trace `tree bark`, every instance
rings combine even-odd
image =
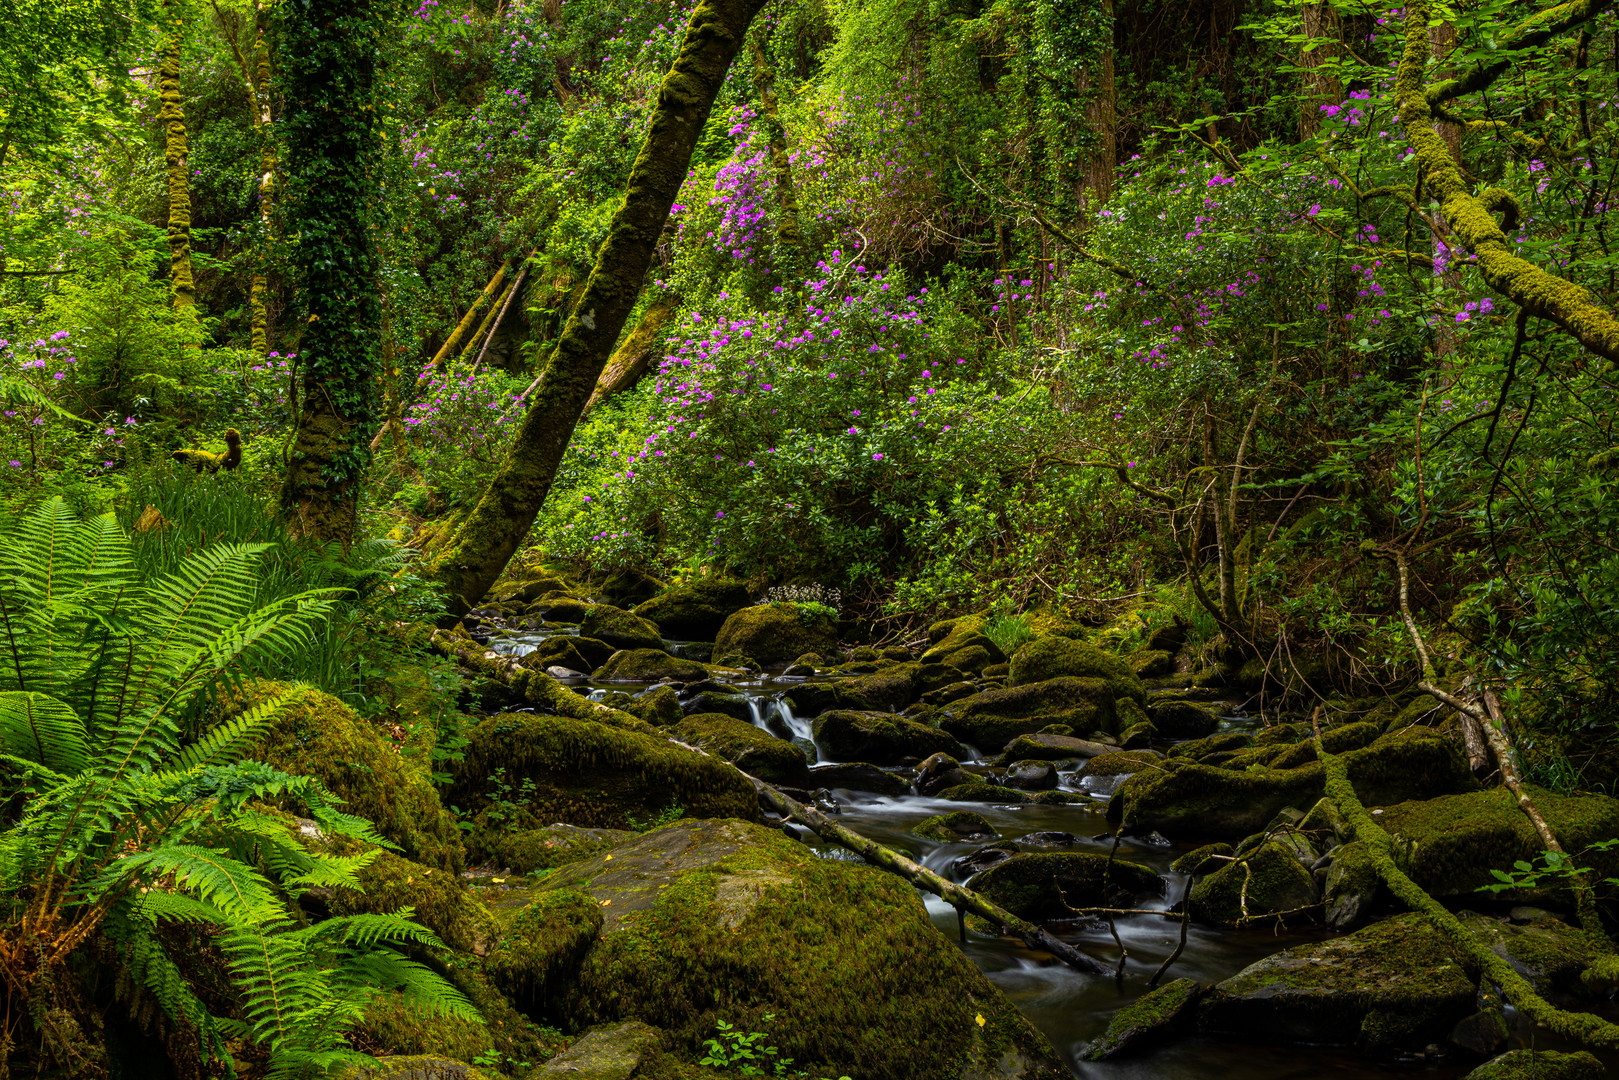
[[[754,79],[763,109],[763,119],[770,150],[772,170],[777,196],[776,231],[778,271],[787,277],[795,277],[805,264],[803,239],[799,218],[799,207],[787,148],[785,131],[775,90],[776,74],[765,53],[763,45],[756,36],[748,40],[754,71]]]
[[[1302,76],[1298,118],[1299,138],[1306,139],[1316,134],[1321,126],[1321,107],[1338,103],[1342,96],[1342,85],[1330,67],[1340,51],[1340,21],[1333,3],[1305,3],[1302,7],[1302,31],[1308,42],[1299,57],[1300,66],[1305,69]]]
[[[275,144],[271,129],[270,82],[271,74],[269,50],[264,31],[267,16],[255,5],[255,43],[254,48],[256,79],[249,84],[253,94],[253,122],[261,144],[260,157],[259,201],[260,235],[255,255],[249,302],[251,317],[251,348],[261,358],[269,352],[268,281],[267,255],[272,231],[271,203],[274,175],[277,163]]]
[[[587,414],[615,394],[633,386],[649,369],[658,353],[664,332],[679,311],[679,297],[671,293],[660,297],[646,308],[636,326],[617,348],[599,379],[586,407]]]
[[[680,54],[660,88],[657,106],[630,175],[623,201],[612,220],[583,293],[575,305],[507,457],[475,508],[437,556],[433,572],[447,587],[451,611],[466,611],[482,597],[517,549],[543,505],[575,427],[636,300],[678,190],[686,178],[692,153],[749,25],[766,0],[704,0],[694,9]]]
[[[167,234],[171,257],[170,272],[173,307],[188,308],[195,306],[195,286],[191,257],[191,205],[189,179],[188,142],[180,80],[183,28],[175,0],[165,0],[164,9],[166,35],[163,42],[159,70],[160,118],[165,130],[165,156],[168,196]]]
[[[1118,164],[1117,139],[1117,98],[1115,50],[1113,46],[1113,23],[1116,0],[1102,0],[1102,8],[1108,28],[1108,40],[1097,57],[1094,95],[1085,108],[1087,121],[1097,141],[1096,151],[1087,159],[1085,167],[1085,184],[1091,194],[1091,200],[1084,205],[1093,212],[1106,204],[1112,193],[1115,172]]]

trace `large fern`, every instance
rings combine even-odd
[[[194,1033],[200,1051],[230,1070],[223,1037],[244,1036],[266,1045],[276,1075],[323,1073],[356,1058],[342,1039],[377,990],[406,990],[430,1008],[476,1020],[476,1011],[448,984],[394,948],[438,943],[404,913],[303,923],[290,892],[314,886],[359,887],[355,876],[369,856],[336,857],[312,852],[259,804],[294,803],[328,833],[384,844],[365,821],[342,813],[318,782],[242,759],[245,748],[303,692],[295,687],[222,724],[205,722],[208,698],[250,665],[260,670],[299,649],[327,615],[340,589],[316,589],[261,602],[254,568],[264,545],[217,544],[186,556],[167,573],[147,581],[136,572],[128,539],[108,515],[81,522],[58,499],[0,536],[0,775],[23,810],[0,836],[0,964],[14,1016],[38,984],[67,976],[70,956],[97,935],[118,945],[125,962],[117,983],[132,997],[154,1002],[173,1030]],[[215,1017],[187,982],[183,959],[169,955],[160,929],[171,923],[206,924],[223,955],[242,1002],[239,1017]]]

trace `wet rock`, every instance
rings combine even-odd
[[[920,658],[923,663],[945,663],[970,673],[982,672],[986,667],[1006,661],[1004,653],[982,631],[986,623],[982,616],[970,615],[937,623],[929,629],[929,638],[935,642]]]
[[[519,659],[520,666],[533,670],[547,671],[552,667],[563,667],[582,672],[589,672],[600,666],[613,651],[607,646],[602,658],[593,662],[579,646],[576,638],[565,635],[557,635],[543,640],[531,651]]]
[[[1470,1072],[1463,1080],[1601,1080],[1608,1075],[1600,1059],[1587,1052],[1566,1053],[1532,1050],[1514,1050],[1501,1055]]]
[[[571,668],[560,666],[550,666],[545,669],[545,673],[558,680],[579,679],[589,678],[585,673]]]
[[[613,654],[605,664],[593,673],[593,678],[599,681],[653,683],[666,679],[683,683],[702,681],[708,677],[708,672],[702,665],[692,661],[679,659],[659,649],[623,649]]]
[[[910,784],[902,777],[866,762],[850,762],[838,764],[817,765],[810,769],[811,784],[832,788],[840,788],[885,796],[898,796],[910,793]]]
[[[912,829],[912,834],[921,838],[942,842],[995,839],[997,835],[992,825],[980,814],[970,811],[958,811],[945,815],[936,815],[923,820]]]
[[[1044,682],[1061,677],[1096,678],[1110,684],[1113,690],[1110,699],[1128,696],[1139,703],[1145,701],[1146,695],[1139,678],[1127,662],[1092,645],[1064,637],[1044,637],[1025,643],[1011,659],[1007,685],[1014,687]]]
[[[690,583],[667,590],[638,605],[632,613],[656,624],[664,635],[674,638],[714,641],[725,621],[730,615],[750,605],[751,597],[745,582],[728,578],[697,578]]]
[[[691,641],[678,644],[670,647],[671,653],[681,658],[705,664],[712,661],[714,648],[712,642]]]
[[[1372,925],[1347,936],[1291,948],[1260,961],[1214,987],[1199,1005],[1198,1024],[1205,1033],[1304,1044],[1355,1045],[1372,1054],[1407,1046],[1421,1047],[1445,1039],[1458,1021],[1475,1011],[1476,984],[1449,950],[1446,940],[1421,915],[1405,914]]]
[[[684,715],[676,689],[671,685],[664,685],[652,689],[635,698],[623,708],[633,715],[656,727],[665,727],[680,721]]]
[[[1549,915],[1522,926],[1477,913],[1464,912],[1459,915],[1464,925],[1493,951],[1504,959],[1543,996],[1579,988],[1581,974],[1595,957],[1580,931]]]
[[[1202,738],[1180,743],[1168,750],[1168,756],[1172,758],[1185,758],[1196,761],[1205,760],[1208,755],[1219,753],[1231,753],[1254,746],[1253,736],[1245,732],[1235,731],[1226,731]]]
[[[1438,897],[1467,895],[1495,880],[1490,870],[1510,871],[1517,860],[1534,861],[1544,845],[1508,790],[1500,788],[1389,805],[1377,818],[1394,840],[1396,864],[1424,889]],[[1530,786],[1531,796],[1562,844],[1569,852],[1583,849],[1598,841],[1619,836],[1619,800],[1600,795],[1562,796]],[[1619,876],[1619,851],[1592,851],[1586,863],[1601,877]],[[1509,890],[1497,895],[1502,899],[1539,900],[1541,895],[1529,890]]]
[[[954,860],[951,865],[952,874],[959,880],[963,880],[991,867],[998,865],[1015,855],[1018,849],[1015,845],[996,845],[983,848]]]
[[[665,1037],[658,1029],[634,1020],[596,1027],[530,1075],[531,1080],[550,1078],[573,1080],[628,1080],[644,1061],[663,1048]]]
[[[976,774],[967,773],[970,781],[938,791],[937,797],[946,801],[967,802],[977,802],[1012,805],[1033,801],[1028,794],[1019,790],[993,784]]]
[[[475,853],[484,862],[522,874],[549,869],[591,857],[634,835],[626,830],[555,824],[535,829],[502,830],[481,838]]]
[[[1059,920],[1079,917],[1075,909],[1098,906],[1131,906],[1136,896],[1158,894],[1162,885],[1157,873],[1147,866],[1093,853],[1021,853],[973,878],[971,885],[974,891],[1016,915],[1030,920]]]
[[[1338,847],[1333,853],[1332,862],[1326,873],[1323,887],[1324,919],[1328,926],[1341,932],[1355,929],[1368,921],[1383,891],[1383,883],[1363,843],[1357,841]]]
[[[743,693],[704,689],[692,694],[688,686],[688,692],[681,702],[682,711],[688,716],[705,713],[720,713],[750,724],[754,715],[752,704]]]
[[[1458,1022],[1448,1038],[1451,1043],[1476,1058],[1490,1057],[1500,1051],[1509,1041],[1511,1032],[1503,1011],[1499,1009],[1482,1009]]]
[[[1020,735],[1008,744],[998,760],[1000,764],[1023,760],[1036,760],[1057,761],[1075,758],[1089,758],[1115,751],[1115,746],[1073,737],[1069,735],[1041,732],[1033,734]]]
[[[1161,756],[1152,750],[1122,751],[1112,750],[1091,758],[1075,773],[1078,780],[1107,777],[1128,777],[1144,770],[1153,770],[1161,767]]]
[[[1149,749],[1157,734],[1154,725],[1149,722],[1142,722],[1130,726],[1121,732],[1119,738],[1120,746],[1126,750]]]
[[[835,710],[822,714],[813,721],[812,730],[817,745],[827,757],[835,759],[871,761],[881,764],[896,764],[906,759],[922,759],[939,752],[960,756],[963,747],[945,731],[890,713]]]
[[[802,751],[790,742],[773,736],[749,722],[721,713],[707,713],[688,716],[668,730],[671,736],[724,758],[750,774],[773,784],[803,785],[809,782],[808,763]]]
[[[1174,654],[1166,650],[1140,649],[1131,653],[1127,658],[1127,662],[1139,678],[1156,678],[1173,674],[1175,669]]]
[[[1196,702],[1177,697],[1155,696],[1147,701],[1147,714],[1160,734],[1167,738],[1178,739],[1202,739],[1213,734],[1219,723],[1219,716],[1214,710]]]
[[[931,796],[948,787],[971,782],[972,774],[961,768],[956,758],[941,752],[929,756],[916,767],[914,780],[918,793],[925,796]]]
[[[569,586],[563,579],[552,576],[521,580],[512,580],[498,583],[491,589],[489,596],[498,603],[505,604],[516,602],[527,604],[553,593],[569,591]]]
[[[804,847],[772,829],[729,821],[682,821],[619,846],[612,856],[566,867],[542,881],[541,890],[583,890],[596,902],[604,922],[601,931],[554,1012],[584,1026],[635,1017],[663,1028],[677,1045],[696,1045],[721,1019],[775,1013],[769,1036],[783,1058],[826,1064],[830,1074],[885,1080],[960,1080],[986,1076],[1048,1080],[1066,1075],[1052,1050],[1009,1000],[935,929],[913,887],[890,875],[839,860],[804,858]]]
[[[1298,861],[1291,849],[1273,840],[1267,840],[1248,854],[1224,865],[1198,882],[1192,891],[1190,901],[1193,915],[1207,922],[1228,925],[1241,925],[1252,919],[1282,913],[1292,913],[1315,904],[1318,895],[1312,874]]]
[[[1019,735],[1033,734],[1049,724],[1060,723],[1086,730],[1097,727],[1115,729],[1114,704],[1120,684],[1110,680],[1087,677],[1064,676],[1040,682],[986,690],[942,707],[940,725],[957,737],[989,753],[998,752]]]
[[[1104,1061],[1149,1043],[1151,1048],[1157,1048],[1178,1029],[1188,1027],[1195,1016],[1195,1007],[1206,988],[1188,978],[1180,978],[1155,989],[1128,1005],[1113,1017],[1104,1034],[1081,1049],[1079,1059],[1089,1062]]]
[[[630,567],[610,573],[596,591],[609,602],[622,608],[630,608],[650,599],[668,588],[666,583],[642,571]]]
[[[970,696],[978,691],[975,684],[964,680],[957,680],[924,694],[921,700],[926,703],[939,706]]]
[[[580,622],[582,636],[598,639],[620,649],[651,649],[662,650],[661,635],[657,625],[620,608],[605,604],[596,604],[586,610]]]
[[[1001,779],[1001,783],[1008,787],[1029,791],[1043,791],[1055,789],[1059,785],[1057,770],[1049,762],[1039,761],[1021,761],[1008,766]]]
[[[837,647],[836,623],[830,616],[810,613],[788,602],[749,606],[735,612],[726,619],[715,640],[716,654],[742,653],[765,665],[789,662],[806,652],[830,653]]]
[[[877,711],[893,711],[903,708],[915,700],[920,692],[917,686],[917,665],[901,664],[891,666],[869,675],[839,681],[834,686],[834,700],[838,709]]]
[[[590,602],[562,592],[556,592],[548,595],[530,605],[528,612],[541,614],[547,623],[581,623],[591,606]]]
[[[786,699],[796,716],[814,717],[834,707],[836,702],[836,682],[820,682],[806,683],[795,687],[786,694]]]
[[[1131,828],[1158,828],[1172,835],[1236,839],[1260,830],[1285,806],[1313,805],[1325,793],[1319,761],[1285,769],[1254,766],[1240,771],[1170,759],[1157,768],[1137,774],[1120,786],[1109,808],[1109,818]],[[1453,743],[1424,728],[1379,737],[1371,746],[1342,754],[1351,781],[1367,806],[1383,806],[1424,795],[1467,788],[1475,783]]]
[[[1171,870],[1175,873],[1191,875],[1201,875],[1210,874],[1228,865],[1235,853],[1230,844],[1216,843],[1201,846],[1178,857],[1171,864]]]

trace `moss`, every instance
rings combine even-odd
[[[1136,750],[1101,754],[1092,758],[1078,770],[1077,777],[1132,775],[1142,771],[1162,768],[1162,760],[1157,754],[1150,751]]]
[[[700,747],[733,763],[745,771],[770,783],[801,787],[808,781],[808,764],[804,752],[791,742],[775,737],[746,721],[718,713],[699,713],[687,717],[668,730],[672,737]]]
[[[917,824],[911,831],[914,836],[943,843],[954,842],[970,838],[996,837],[997,833],[987,819],[974,811],[958,811],[945,815],[934,815]]]
[[[1076,909],[1098,906],[1132,906],[1135,896],[1158,894],[1162,886],[1157,872],[1146,866],[1093,853],[1036,852],[1020,853],[972,877],[972,890],[1013,914],[1033,921],[1078,918]]]
[[[1245,732],[1228,731],[1181,743],[1169,749],[1168,756],[1172,758],[1184,758],[1195,761],[1216,753],[1228,753],[1245,749],[1253,745],[1253,736]]]
[[[1145,691],[1138,676],[1128,663],[1113,655],[1086,643],[1063,637],[1045,637],[1032,640],[1018,649],[1011,659],[1008,684],[1015,687],[1044,682],[1064,676],[1100,679],[1114,685],[1116,691],[1111,697],[1129,697],[1140,703],[1145,700]]]
[[[804,610],[788,602],[750,606],[735,612],[727,618],[715,640],[715,655],[742,654],[766,665],[787,663],[807,652],[831,653],[837,645],[836,624],[830,616],[816,615],[806,619]]]
[[[619,649],[662,649],[661,633],[656,625],[625,610],[606,604],[596,604],[586,610],[580,624],[581,635],[597,639]]]
[[[284,712],[256,743],[254,757],[291,772],[314,776],[345,802],[345,811],[365,818],[409,857],[427,865],[448,870],[461,870],[465,862],[459,830],[432,783],[427,754],[406,754],[407,749],[332,696],[312,689]],[[224,716],[235,716],[284,689],[281,684],[251,680],[226,701]]]
[[[1191,1018],[1193,1008],[1205,989],[1190,978],[1180,978],[1149,992],[1114,1015],[1103,1035],[1085,1046],[1079,1054],[1080,1060],[1090,1062],[1106,1060],[1126,1052],[1134,1045],[1148,1041],[1156,1042],[1168,1036],[1172,1028],[1186,1024]]]
[[[834,697],[837,708],[844,709],[887,711],[901,709],[917,699],[922,689],[919,683],[920,664],[895,664],[872,674],[839,681],[834,686]],[[942,665],[928,665],[932,669],[943,670]]]
[[[559,821],[579,825],[623,828],[631,825],[630,818],[649,819],[675,803],[694,816],[756,817],[756,798],[752,786],[725,762],[678,748],[659,737],[569,718],[532,715],[506,715],[484,721],[474,728],[450,793],[451,801],[475,814],[490,805],[496,792],[490,778],[497,769],[504,769],[505,782],[514,786],[532,780],[533,791],[523,794],[519,827],[537,827]]]
[[[1114,714],[1116,719],[1117,729],[1121,733],[1133,727],[1143,725],[1152,726],[1152,722],[1139,702],[1132,698],[1122,697],[1115,700],[1114,705]]]
[[[1292,913],[1315,904],[1318,897],[1313,879],[1287,846],[1268,840],[1237,860],[1225,864],[1197,883],[1191,894],[1191,909],[1198,918],[1211,923],[1240,925],[1250,920],[1281,913]]]
[[[488,954],[483,967],[490,981],[522,1009],[532,1014],[545,1013],[548,1003],[566,990],[565,983],[572,979],[602,929],[604,918],[600,904],[586,893],[571,888],[537,893],[532,903],[518,911],[505,935]]]
[[[1337,847],[1323,887],[1324,919],[1333,929],[1343,931],[1351,930],[1366,922],[1382,890],[1382,881],[1363,843],[1356,841]]]
[[[1072,737],[1072,728],[1065,725],[1047,725],[1063,729],[1063,734],[1044,730],[1031,735],[1021,735],[1010,741],[996,762],[999,766],[1023,760],[1059,761],[1097,756],[1112,752],[1116,749],[1109,745]]]
[[[382,1058],[375,1067],[357,1071],[357,1075],[367,1080],[499,1080],[500,1074],[487,1072],[459,1060],[431,1054],[417,1054]]]
[[[907,759],[922,759],[940,751],[958,758],[964,756],[963,749],[956,739],[944,731],[892,713],[836,710],[824,713],[812,722],[813,738],[824,755],[833,760],[866,761],[878,764],[897,764]]]
[[[634,834],[626,830],[591,828],[557,824],[535,829],[501,830],[480,838],[475,850],[483,862],[521,874],[550,869],[593,856]]]
[[[462,1061],[470,1061],[494,1048],[494,1040],[487,1025],[474,1023],[424,1011],[406,1000],[400,992],[385,992],[367,1002],[362,1019],[356,1030],[356,1040],[373,1054],[397,1056],[418,1055]]]
[[[1156,696],[1148,700],[1147,714],[1157,728],[1166,738],[1183,739],[1203,739],[1212,735],[1219,724],[1219,714],[1208,707],[1193,701],[1172,697]]]
[[[1379,822],[1393,839],[1396,864],[1426,891],[1437,896],[1463,896],[1495,880],[1490,869],[1509,871],[1516,860],[1534,861],[1545,847],[1509,791],[1497,789],[1403,803],[1384,809]],[[1531,786],[1530,795],[1565,849],[1576,854],[1594,842],[1619,836],[1619,801],[1605,796],[1560,796]],[[1619,876],[1619,853],[1609,851],[1581,856],[1579,861],[1596,869],[1599,877]]]
[[[656,624],[662,633],[672,638],[706,641],[715,641],[726,619],[735,612],[750,605],[751,599],[746,583],[737,579],[703,577],[661,593],[637,606],[633,613]]]
[[[678,1044],[695,1045],[722,1018],[744,1030],[768,1030],[780,1053],[816,1075],[852,1075],[867,1080],[951,1080],[977,1074],[989,1075],[1008,1052],[1029,1061],[1028,1080],[1065,1077],[1048,1045],[1000,992],[932,925],[913,887],[874,868],[819,858],[775,830],[734,821],[680,822],[614,850],[612,861],[596,860],[560,870],[542,889],[586,889],[607,917],[603,931],[557,1011],[572,1025],[584,1026],[633,1016],[666,1029]]]
[[[1601,1060],[1588,1052],[1563,1053],[1537,1050],[1514,1050],[1500,1055],[1469,1073],[1463,1080],[1602,1080],[1609,1075]]]
[[[1129,750],[1149,749],[1157,733],[1153,724],[1149,721],[1143,721],[1129,726],[1120,732],[1118,737],[1121,748]]]
[[[1190,875],[1209,874],[1229,864],[1234,851],[1231,845],[1223,843],[1202,845],[1176,858],[1171,864],[1171,872]]]
[[[983,633],[987,621],[980,615],[970,615],[933,624],[928,631],[932,645],[919,657],[924,664],[943,663],[967,672],[982,672],[990,665],[1005,662],[1006,656],[995,643]]]
[[[995,803],[1000,804],[1020,804],[1034,801],[1029,793],[992,784],[981,779],[951,786],[938,792],[935,797],[946,801]]]
[[[1521,927],[1483,915],[1464,912],[1460,917],[1467,929],[1499,956],[1508,961],[1542,996],[1579,987],[1580,976],[1594,958],[1591,947],[1581,932],[1553,917],[1545,916]]]
[[[685,683],[702,681],[709,676],[702,664],[676,658],[659,648],[638,648],[619,650],[601,667],[592,673],[595,679],[606,681],[653,683],[665,679]]]
[[[678,695],[674,689],[665,686],[656,688],[636,698],[625,706],[625,710],[649,724],[658,727],[665,727],[679,722],[684,715]]]
[[[499,932],[493,915],[476,894],[467,888],[455,873],[421,865],[388,852],[380,852],[357,876],[361,889],[333,888],[326,902],[334,915],[390,913],[407,906],[414,909],[413,920],[432,930],[449,948],[465,952],[483,952]]]
[[[1126,661],[1139,679],[1157,678],[1173,674],[1175,670],[1174,653],[1160,649],[1139,649],[1132,652],[1126,657]]]
[[[1131,696],[1126,685],[1101,678],[1064,676],[1032,684],[992,689],[948,703],[941,711],[941,727],[986,752],[997,752],[1018,735],[1031,734],[1050,724],[1065,724],[1078,730],[1117,731],[1114,703],[1120,697]]]

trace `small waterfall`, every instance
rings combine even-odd
[[[745,694],[753,725],[779,738],[787,739],[804,751],[811,764],[817,763],[819,755],[812,736],[812,729],[809,721],[795,716],[790,706],[783,696],[769,696],[752,692]]]
[[[801,739],[812,742],[812,726],[809,720],[796,717],[793,713],[791,706],[783,696],[773,700],[776,710],[782,722],[795,739]]]

